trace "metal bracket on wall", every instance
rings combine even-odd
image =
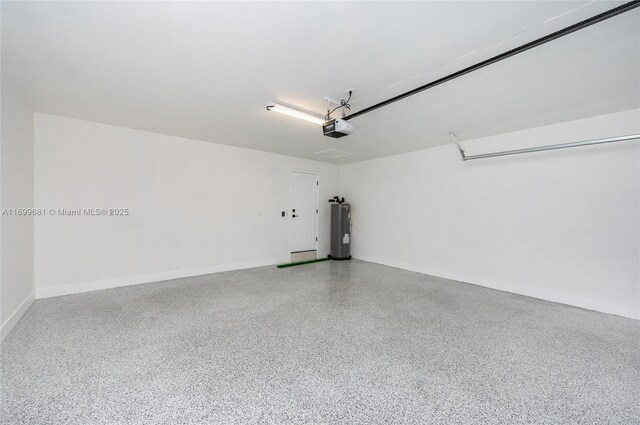
[[[462,161],[504,156],[552,150],[562,149],[574,147],[586,146],[610,143],[636,140],[640,139],[640,134],[635,134],[597,139],[565,143],[535,147],[512,150],[493,152],[482,154],[470,155],[466,155],[454,134],[450,132],[449,134],[452,139],[460,151]]]
[[[448,132],[449,136],[455,144],[457,147],[459,151],[463,161],[464,161],[466,157],[465,152],[462,148],[453,132]]]

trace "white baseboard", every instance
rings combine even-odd
[[[608,302],[543,289],[490,279],[419,265],[410,264],[358,254],[353,254],[353,258],[374,263],[453,280],[564,304],[634,319],[640,319],[640,313]],[[290,262],[289,256],[279,258],[226,264],[196,269],[186,269],[167,272],[79,283],[75,284],[39,288],[26,299],[23,303],[2,325],[2,339],[7,334],[28,308],[35,299],[46,298],[74,294],[146,283],[156,282],[179,278],[271,265]]]
[[[634,319],[640,319],[640,311],[636,311],[608,302],[584,297],[516,284],[509,282],[501,281],[473,276],[462,273],[439,269],[421,265],[408,264],[391,260],[387,260],[366,255],[352,254],[354,258],[369,262],[448,279],[527,296],[596,311]]]
[[[35,297],[38,299],[47,298],[93,291],[154,282],[164,281],[179,278],[203,275],[227,271],[258,267],[290,262],[290,256],[277,258],[219,265],[201,268],[191,269],[184,269],[166,272],[157,273],[102,280],[92,281],[73,284],[41,287],[36,289]]]
[[[31,292],[21,304],[5,321],[0,327],[0,341],[4,339],[18,322],[32,304],[35,299],[35,292]]]

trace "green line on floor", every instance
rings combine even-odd
[[[277,265],[277,268],[283,268],[296,266],[306,264],[320,262],[329,260],[328,256],[323,258],[318,258],[318,259],[302,261],[289,263],[281,264]]]

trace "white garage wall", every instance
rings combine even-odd
[[[35,205],[41,208],[129,208],[131,214],[125,217],[67,216],[44,216],[35,218],[35,284],[38,298],[239,268],[271,264],[289,260],[289,217],[281,218],[281,211],[289,211],[289,175],[291,170],[313,171],[320,173],[319,255],[327,255],[329,250],[329,205],[325,200],[338,193],[339,170],[336,165],[146,132],[43,114],[35,114]]]
[[[33,207],[34,197],[33,173],[34,167],[33,114],[30,107],[13,82],[2,77],[1,129],[1,191],[0,204],[2,209],[23,208]],[[1,216],[0,277],[0,337],[4,338],[28,308],[34,298],[34,275],[33,271],[34,249],[34,219],[30,216],[5,215]]]
[[[341,192],[353,205],[353,256],[360,259],[629,317],[640,318],[640,142],[595,146],[467,162],[462,163],[454,144],[395,156],[341,166]],[[636,133],[640,132],[640,111],[635,110],[463,142],[468,154]]]
[[[462,163],[454,146],[444,146],[402,155],[340,166],[341,193],[353,203],[353,255],[357,258],[624,316],[640,318],[640,149],[638,141]],[[128,217],[38,217],[35,221],[35,276],[37,295],[43,297],[284,261],[288,258],[288,219],[280,218],[280,211],[288,209],[289,170],[298,169],[320,172],[320,254],[328,253],[329,205],[322,201],[338,193],[338,168],[334,165],[36,113],[35,120],[35,206],[43,208],[130,208]],[[640,132],[640,111],[635,110],[464,142],[468,154]]]

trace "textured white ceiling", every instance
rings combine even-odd
[[[2,70],[4,78],[27,89],[37,112],[56,114],[172,135],[340,163],[385,156],[450,142],[446,133],[454,130],[461,140],[589,116],[640,107],[640,10],[635,10],[353,120],[355,133],[339,140],[323,137],[318,126],[264,110],[269,101],[275,100],[323,113],[325,95],[339,99],[347,87],[359,88],[352,105],[355,111],[623,3],[619,1],[540,1],[480,2],[306,2],[302,3],[112,2],[2,2]],[[330,147],[354,153],[336,160],[313,155]]]

